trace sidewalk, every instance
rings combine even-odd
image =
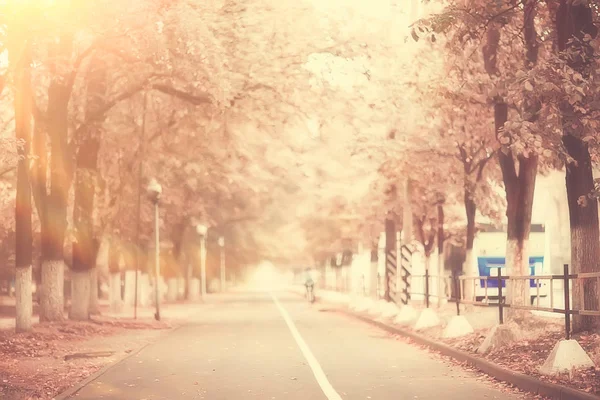
[[[32,332],[14,334],[14,318],[0,318],[0,398],[15,400],[49,400],[72,385],[85,379],[96,372],[123,359],[148,344],[155,342],[164,334],[181,325],[203,309],[213,308],[208,301],[207,303],[180,303],[166,304],[161,307],[161,322],[154,321],[154,308],[146,307],[138,309],[138,318],[133,320],[133,308],[117,314],[108,312],[108,304],[102,305],[102,315],[94,316],[92,321],[80,322],[66,321],[39,324],[36,316]]]
[[[388,331],[411,339],[416,343],[430,348],[462,363],[466,363],[499,380],[507,382],[528,391],[549,395],[553,398],[572,399],[599,399],[600,391],[600,368],[595,368],[590,370],[572,371],[570,376],[543,376],[537,371],[546,359],[556,343],[563,338],[562,325],[554,318],[543,318],[532,314],[530,327],[526,330],[522,339],[483,356],[475,352],[493,325],[497,324],[497,308],[472,308],[467,312],[461,312],[473,326],[474,332],[462,337],[451,339],[442,339],[442,331],[452,316],[456,315],[456,304],[449,304],[439,309],[432,307],[437,313],[441,323],[435,327],[418,331],[413,328],[415,320],[399,325],[393,322],[400,309],[393,304],[357,296],[353,296],[321,290],[316,292],[318,300],[338,306],[340,312],[350,315]],[[574,337],[595,362],[600,367],[600,335],[584,335]]]
[[[203,303],[189,303],[182,301],[171,303],[165,303],[161,304],[161,317],[173,320],[180,320],[185,319],[197,312],[202,307]],[[106,300],[100,300],[100,316],[92,316],[93,319],[102,318],[111,318],[128,320],[134,318],[134,306],[125,306],[120,312],[116,313],[110,311],[109,302]],[[0,314],[0,331],[14,329],[15,325],[14,311],[7,314]],[[137,309],[137,317],[140,319],[154,320],[155,308],[151,306],[140,307],[140,305]],[[10,300],[3,299],[0,305],[7,309],[11,306]],[[35,311],[32,320],[34,325],[39,324],[39,317]],[[68,312],[66,309],[64,315],[68,320]],[[12,305],[14,309],[14,299],[12,299]]]

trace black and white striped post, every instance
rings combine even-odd
[[[396,275],[397,271],[396,232],[394,220],[388,217],[385,221],[385,252],[386,256],[385,267],[385,292],[384,299],[389,302],[391,301],[395,301],[396,293]]]

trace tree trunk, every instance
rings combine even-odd
[[[120,313],[123,309],[123,303],[121,291],[121,276],[120,272],[110,272],[110,281],[109,286],[110,290],[109,295],[110,311],[114,313]]]
[[[91,295],[91,287],[90,270],[73,270],[71,276],[71,305],[69,313],[69,319],[73,320],[84,321],[89,319],[90,311],[89,306]]]
[[[531,225],[531,218],[538,159],[536,155],[531,154],[526,157],[522,154],[515,157],[510,147],[501,149],[498,153],[498,157],[506,193],[507,205],[507,231],[506,268],[509,274],[516,275],[529,275],[529,267],[527,247]],[[500,25],[496,22],[492,22],[487,32],[487,42],[483,49],[484,62],[486,70],[490,75],[499,75],[497,63],[497,55],[500,42]],[[527,51],[525,61],[527,66],[531,67],[536,60],[537,53],[535,40],[536,36],[532,15],[535,6],[535,2],[527,1],[528,10],[525,14],[525,35]],[[528,280],[516,280],[507,285],[506,297],[510,304],[521,305],[529,304]],[[494,99],[494,115],[495,131],[498,138],[503,134],[503,129],[508,117],[508,105],[499,96]],[[508,317],[513,319],[523,316],[511,308]],[[518,161],[518,171],[514,161],[516,157]]]
[[[76,239],[72,244],[73,261],[72,266],[74,274],[78,279],[73,279],[72,304],[77,303],[76,307],[71,306],[72,312],[69,318],[80,320],[89,318],[90,290],[90,271],[95,267],[96,257],[96,244],[94,238],[94,198],[96,190],[96,179],[98,172],[98,155],[100,147],[101,126],[92,123],[86,127],[78,140],[79,144],[76,159],[76,172],[75,197],[73,211],[73,221]],[[86,115],[93,116],[103,107],[106,89],[105,66],[100,58],[95,57],[92,61],[88,75]],[[79,290],[76,285],[82,285]]]
[[[188,282],[188,298],[187,300],[191,301],[195,301],[199,300],[200,297],[200,293],[201,289],[200,279],[199,279],[195,277],[191,277]]]
[[[48,88],[47,129],[50,140],[51,153],[50,158],[50,191],[48,195],[44,196],[42,226],[42,297],[40,307],[40,319],[44,321],[54,321],[63,319],[64,311],[64,280],[56,283],[55,279],[64,279],[64,254],[63,250],[67,221],[68,195],[73,175],[72,156],[68,143],[68,121],[69,103],[72,88],[65,76],[54,76]],[[72,52],[72,38],[71,34],[64,34],[54,45],[50,50],[53,56],[69,58]],[[37,189],[46,192],[46,186]],[[45,177],[46,171],[40,171]]]
[[[378,249],[378,240],[374,240],[372,244],[370,261],[369,280],[368,286],[369,288],[369,296],[375,299],[378,297],[377,289],[378,279],[378,256],[379,258]]]
[[[32,312],[33,308],[32,293],[32,268],[31,266],[27,268],[20,267],[16,268],[15,277],[16,314],[15,325],[16,332],[27,332],[32,330]]]
[[[124,289],[124,293],[123,300],[125,305],[129,307],[129,306],[133,307],[135,302],[136,296],[135,290],[136,272],[135,270],[126,270],[125,273]],[[139,286],[139,281],[138,284]]]
[[[40,321],[44,322],[51,321],[60,321],[64,319],[64,268],[66,263],[61,259],[42,260],[42,269],[41,278],[42,290],[40,302]]]
[[[446,293],[445,265],[444,252],[445,236],[444,229],[444,213],[443,204],[438,204],[437,208],[438,214],[438,264],[438,307],[440,307],[447,302]]]
[[[32,191],[40,221],[40,240],[42,257],[41,258],[40,284],[38,287],[38,299],[40,306],[40,321],[51,320],[46,315],[51,312],[46,310],[50,306],[47,298],[45,284],[44,272],[47,263],[45,262],[50,244],[49,224],[47,223],[48,207],[47,182],[47,145],[45,127],[40,121],[36,121],[33,138],[33,148],[35,157],[31,175],[32,181]],[[57,305],[54,309],[58,308],[60,312],[58,319],[62,319],[62,305]],[[55,297],[50,292],[49,297]],[[49,271],[46,275],[50,274]]]
[[[594,272],[599,271],[600,241],[600,232],[598,216],[598,208],[595,201],[582,207],[578,202],[579,198],[588,194],[594,189],[591,160],[587,144],[577,137],[570,135],[565,135],[562,140],[569,155],[574,158],[576,163],[568,163],[566,169],[566,183],[569,209],[571,233],[571,272],[577,273]],[[573,309],[580,310],[598,310],[598,287],[596,279],[580,279],[573,282]],[[589,331],[596,331],[600,329],[600,319],[596,317],[574,315],[573,321],[573,332]]]
[[[402,229],[403,235],[402,240],[402,244],[410,246],[412,242],[413,236],[413,220],[412,203],[410,187],[410,179],[405,179],[403,190],[404,194],[403,208]]]
[[[32,246],[33,237],[32,232],[32,197],[28,170],[32,120],[32,94],[30,70],[30,44],[25,40],[24,47],[11,48],[11,58],[16,57],[15,64],[15,79],[16,87],[14,104],[15,108],[15,129],[16,139],[23,142],[22,146],[18,148],[19,161],[17,167],[17,180],[15,214],[15,264],[16,268],[15,277],[16,312],[16,332],[30,331],[32,327]]]
[[[464,201],[467,220],[466,245],[466,255],[463,270],[464,275],[469,276],[478,276],[479,274],[475,268],[474,252],[473,252],[475,233],[476,204],[473,199],[471,194],[465,190]],[[466,300],[475,300],[475,292],[471,281],[465,281],[466,283],[463,289],[463,298]]]
[[[109,267],[110,281],[109,285],[110,291],[109,299],[111,312],[121,312],[123,308],[123,302],[121,290],[121,277],[119,261],[120,261],[120,253],[114,238],[111,238],[109,245],[108,265]]]
[[[48,126],[51,140],[51,190],[46,199],[46,203],[45,228],[42,228],[42,234],[46,236],[43,240],[42,257],[42,297],[40,305],[40,321],[61,321],[64,317],[64,261],[63,248],[67,221],[66,217],[68,202],[68,191],[71,179],[68,171],[67,160],[67,113],[68,99],[62,92],[61,87],[54,82],[49,90]]]
[[[185,293],[187,289],[186,281],[185,277],[179,277],[177,280],[178,289],[177,298],[178,300],[182,300],[182,301],[186,299],[185,294]]]
[[[138,271],[138,296],[137,300],[140,307],[144,307],[148,306],[150,297],[150,278],[148,274],[144,272]]]
[[[571,273],[600,272],[600,232],[597,203],[589,204],[585,201],[580,203],[579,198],[585,199],[594,188],[591,159],[587,143],[583,142],[584,128],[581,117],[571,104],[565,101],[561,106],[563,129],[562,141],[569,155],[574,159],[574,163],[566,163],[566,181],[571,233]],[[588,78],[594,55],[592,46],[582,38],[587,34],[593,38],[597,36],[598,31],[593,22],[593,12],[585,2],[577,5],[561,0],[556,15],[557,42],[559,51],[568,51],[561,56],[571,68]],[[598,310],[598,287],[596,279],[581,279],[573,282],[573,308],[579,310]],[[596,317],[574,315],[573,320],[573,332],[600,330],[600,320]],[[571,40],[574,36],[577,40]]]
[[[500,152],[499,157],[507,199],[507,218],[508,216],[506,263],[510,275],[530,276],[528,245],[531,224],[533,200],[538,163],[538,156],[533,154],[517,156],[518,164],[518,172],[512,152]],[[524,17],[524,34],[526,51],[525,58],[525,68],[531,68],[537,63],[538,51],[537,35],[534,23],[536,8],[536,2],[529,0],[525,4]],[[529,280],[514,280],[507,284],[507,299],[509,304],[520,305],[530,305],[530,299]],[[537,100],[528,98],[526,94],[522,116],[532,123],[537,119],[537,112],[539,108]],[[507,117],[506,105],[502,105],[496,117],[500,119],[496,124],[497,132],[504,123],[499,124],[502,119],[506,123]],[[509,316],[520,316],[524,313],[510,309]]]
[[[93,210],[95,186],[93,172],[88,164],[95,163],[97,153],[89,152],[90,143],[84,139],[77,156],[77,162],[78,166],[75,189],[75,199],[73,211],[73,220],[76,238],[72,245],[72,269],[73,273],[71,310],[68,318],[75,320],[87,320],[89,316],[89,310],[91,294],[91,276],[90,271],[95,267],[96,257],[93,229]]]
[[[90,278],[90,287],[89,310],[89,315],[100,315],[99,294],[99,287],[98,274],[98,270],[95,265],[89,272]]]
[[[176,277],[172,277],[167,279],[167,301],[172,303],[177,301],[178,293],[178,280]]]
[[[432,287],[431,280],[431,252],[425,252],[424,256],[425,269],[426,273],[429,277],[429,279],[427,282],[427,277],[423,278],[423,286],[424,300],[427,304],[428,300],[431,305],[431,291]]]

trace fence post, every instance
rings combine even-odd
[[[429,308],[430,304],[429,293],[429,270],[426,270],[425,273],[425,292],[426,308]]]
[[[570,301],[569,272],[569,268],[568,264],[564,264],[563,278],[564,288],[565,315],[565,334],[566,340],[570,340],[570,334],[571,320],[570,316],[571,312],[570,307]]]
[[[461,298],[460,283],[458,275],[454,274],[453,279],[455,287],[456,304],[456,308],[457,316],[460,316],[460,304]]]
[[[504,323],[503,306],[503,296],[502,283],[503,285],[502,277],[502,273],[500,268],[498,268],[498,287],[499,307],[499,323],[502,324]]]

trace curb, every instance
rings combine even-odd
[[[419,345],[426,346],[444,355],[465,363],[496,379],[510,384],[522,390],[554,399],[559,400],[598,400],[600,397],[578,390],[547,382],[541,380],[527,375],[509,371],[491,362],[456,349],[448,345],[434,341],[407,330],[391,326],[387,324],[356,313],[345,310],[339,310],[341,313],[378,327],[388,332],[401,335],[409,338]]]
[[[149,346],[154,344],[168,335],[180,329],[184,325],[180,325],[157,336],[154,340],[131,352],[126,354],[114,362],[106,365],[96,372],[57,395],[52,398],[52,400],[67,400],[71,398],[79,392],[83,388],[102,376],[112,368],[123,363],[129,359],[137,355]]]

